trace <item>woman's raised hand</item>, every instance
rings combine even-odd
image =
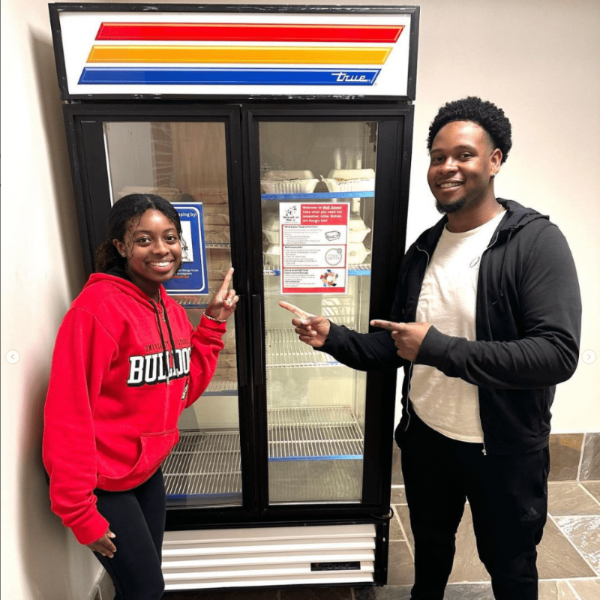
[[[221,286],[210,302],[206,310],[206,314],[210,317],[223,321],[227,320],[235,310],[239,298],[234,289],[228,290],[229,285],[231,281],[234,269],[230,268],[227,273]]]
[[[297,318],[292,319],[292,323],[295,327],[295,331],[298,335],[300,340],[311,347],[318,348],[323,346],[329,334],[330,328],[330,324],[329,320],[322,316],[316,316],[309,313],[294,305],[282,301],[278,304],[283,308],[295,314]]]

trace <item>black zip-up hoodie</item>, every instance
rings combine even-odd
[[[578,280],[572,255],[563,234],[548,218],[511,200],[497,199],[507,211],[482,256],[478,281],[476,309],[476,341],[450,336],[431,327],[424,339],[415,363],[433,366],[449,377],[459,377],[479,388],[479,402],[485,449],[488,454],[517,454],[537,450],[547,445],[550,431],[551,408],[556,385],[572,377],[578,362],[581,321],[581,302]],[[359,370],[383,370],[404,367],[405,373],[402,394],[403,415],[395,435],[398,442],[409,425],[409,394],[412,363],[399,358],[388,330],[363,335],[332,323],[329,337],[321,350],[330,354],[342,363]],[[395,299],[390,319],[395,322],[414,322],[421,286],[427,266],[447,221],[445,216],[432,228],[424,232],[408,250],[402,262]]]

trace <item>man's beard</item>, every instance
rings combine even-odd
[[[445,214],[454,213],[458,211],[464,207],[466,203],[466,198],[464,197],[454,202],[447,204],[443,204],[436,200],[436,208],[441,214]]]

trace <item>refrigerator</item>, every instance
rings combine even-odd
[[[235,268],[233,283],[241,299],[228,325],[215,375],[204,394],[180,416],[180,441],[162,466],[167,488],[167,519],[162,561],[167,590],[186,590],[311,585],[381,585],[386,583],[391,517],[390,499],[396,372],[357,372],[299,341],[291,323],[293,315],[279,306],[281,300],[360,332],[370,332],[369,320],[389,316],[405,240],[416,78],[419,8],[407,6],[320,6],[66,3],[49,5],[60,93],[63,106],[84,266],[88,275],[94,271],[94,250],[104,239],[108,210],[121,196],[137,192],[159,194],[173,203],[179,212],[187,247],[181,272],[167,287],[195,325],[230,266]]]

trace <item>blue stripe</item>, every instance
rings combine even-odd
[[[148,68],[126,67],[85,67],[79,80],[79,84],[134,85],[314,85],[343,86],[372,86],[380,72],[380,69],[228,69],[196,68]]]
[[[371,270],[353,269],[349,268],[349,275],[352,276],[370,276],[371,274]],[[281,272],[280,269],[273,269],[273,272],[275,276],[280,276]],[[340,363],[335,363],[338,364]]]
[[[261,200],[274,200],[307,199],[321,199],[344,198],[367,197],[374,197],[374,191],[353,191],[349,192],[334,192],[312,193],[280,194],[261,194]]]
[[[267,460],[271,462],[304,461],[313,461],[336,460],[362,460],[364,456],[360,455],[334,455],[330,456],[301,456],[279,457],[271,457]]]

